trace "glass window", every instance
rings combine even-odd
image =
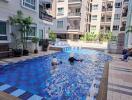
[[[115,14],[114,17],[115,20],[120,20],[120,14]]]
[[[95,31],[96,30],[96,26],[91,26],[91,31]]]
[[[58,0],[58,2],[64,2],[64,0]]]
[[[0,35],[3,34],[1,35],[6,35],[6,22],[0,22]]]
[[[115,8],[121,8],[122,4],[120,1],[119,3],[115,3]]]
[[[97,20],[97,15],[92,15],[91,19],[93,20]]]
[[[57,28],[63,28],[63,21],[57,21]]]
[[[113,28],[113,30],[119,30],[119,25],[114,25]]]
[[[39,39],[43,39],[44,38],[43,34],[43,30],[40,29],[39,32]]]
[[[36,35],[36,27],[31,27],[29,34],[28,32],[27,35],[29,37],[31,37]]]
[[[64,15],[64,8],[58,8],[58,15]]]
[[[27,7],[34,10],[36,9],[36,0],[23,0],[23,6]]]
[[[92,5],[92,10],[98,10],[98,5],[96,4],[97,5]]]

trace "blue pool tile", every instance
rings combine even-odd
[[[5,84],[0,82],[0,86],[4,85]]]
[[[25,93],[25,91],[20,89],[17,90],[11,93],[11,95],[18,97],[19,96]]]
[[[2,91],[11,87],[10,85],[5,85],[7,84],[0,86],[0,91]]]
[[[4,91],[4,92],[9,93],[13,92],[14,91],[18,89],[15,87],[11,87],[5,90]]]
[[[37,95],[35,95],[31,96],[28,100],[42,100],[43,97],[41,97]]]
[[[26,92],[18,97],[21,98],[19,99],[25,100],[29,99],[33,94],[28,92]]]

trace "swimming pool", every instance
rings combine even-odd
[[[76,50],[67,50],[69,49],[62,51],[57,53],[41,57],[36,58],[29,60],[13,64],[7,65],[2,68],[0,72],[0,82],[6,83],[21,89],[25,90],[43,97],[47,100],[74,100],[85,100],[88,94],[93,81],[98,74],[98,73],[103,71],[104,63],[112,59],[111,58],[111,57],[106,55],[101,52],[94,51],[90,50],[84,50],[84,49],[77,52]],[[79,58],[85,60],[82,62],[77,62],[73,65],[71,65],[68,61],[69,53],[74,51],[76,59],[77,58]],[[51,61],[54,55],[58,60],[62,61],[62,64],[58,65],[56,69],[54,71],[51,66]],[[83,52],[86,51],[85,53]]]

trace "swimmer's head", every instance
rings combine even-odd
[[[70,53],[70,57],[74,57],[74,53]]]
[[[53,58],[52,61],[53,62],[57,63],[57,58]]]

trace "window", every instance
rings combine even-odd
[[[0,22],[0,35],[6,35],[6,22]]]
[[[64,0],[58,0],[58,2],[64,2]]]
[[[91,26],[91,31],[95,31],[96,30],[96,26]]]
[[[107,15],[106,17],[106,21],[109,22],[111,22],[111,19],[112,15]]]
[[[6,31],[6,22],[0,22],[0,40],[7,40]]]
[[[115,3],[115,8],[121,8],[122,4],[121,2],[119,3]]]
[[[24,6],[33,10],[37,9],[36,8],[36,0],[23,0],[22,4],[23,2],[23,6]]]
[[[31,27],[30,30],[29,34],[28,32],[27,35],[28,37],[32,37],[36,35],[36,27]]]
[[[97,15],[92,15],[91,19],[93,20],[97,20]]]
[[[64,8],[58,8],[58,15],[64,15]]]
[[[119,30],[119,25],[114,25],[113,28],[113,30]]]
[[[98,5],[92,5],[92,10],[98,10]]]
[[[40,29],[39,32],[39,39],[43,39],[44,35],[43,37],[43,30]]]
[[[115,14],[114,17],[115,20],[120,20],[120,14]]]
[[[63,28],[63,21],[57,21],[57,28]]]

